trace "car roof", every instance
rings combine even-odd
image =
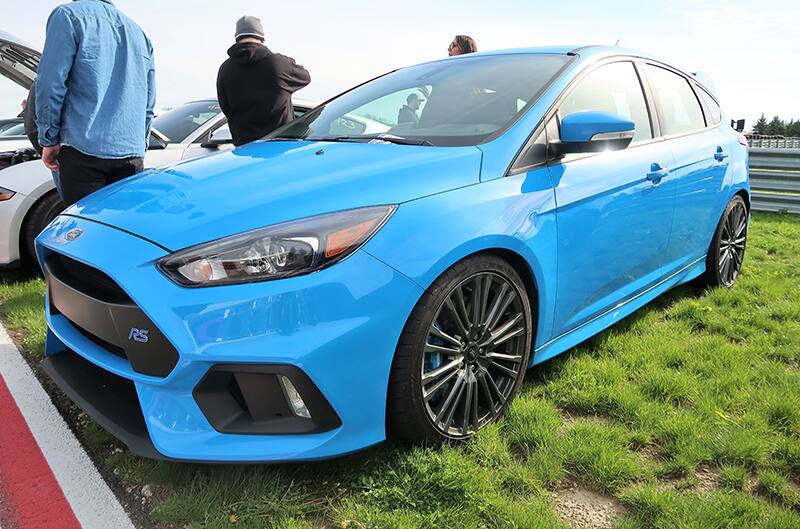
[[[471,54],[439,59],[431,62],[438,62],[444,60],[457,60],[461,58],[473,57],[524,54],[574,55],[588,61],[598,60],[606,57],[623,56],[636,57],[656,61],[679,71],[688,77],[692,78],[711,93],[715,93],[714,83],[708,75],[692,73],[652,54],[633,49],[604,45],[560,45],[554,46],[527,47],[484,51]]]

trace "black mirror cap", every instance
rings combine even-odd
[[[548,152],[551,157],[560,157],[568,154],[595,153],[607,151],[616,151],[626,149],[632,141],[633,137],[624,137],[622,138],[598,139],[585,142],[562,142],[559,140],[549,142],[548,147]]]

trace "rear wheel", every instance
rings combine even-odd
[[[20,248],[28,262],[35,265],[37,261],[35,250],[34,240],[44,229],[60,212],[64,210],[64,204],[56,191],[52,191],[41,198],[34,205],[28,213],[23,224],[20,236]]]
[[[736,195],[729,203],[722,216],[708,252],[706,264],[706,273],[702,280],[703,286],[712,287],[722,286],[731,287],[739,276],[745,255],[748,224],[748,214],[745,202],[740,196]]]
[[[502,416],[523,381],[532,341],[532,317],[530,303],[525,287],[518,274],[506,261],[492,255],[479,255],[458,263],[438,278],[419,301],[405,327],[394,359],[389,388],[388,417],[390,430],[400,438],[413,442],[437,442],[465,439]]]

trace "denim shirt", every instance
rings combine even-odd
[[[88,155],[106,159],[143,157],[146,150],[155,102],[155,74],[152,45],[140,27],[119,11],[107,0],[77,0],[72,3],[59,6],[51,14],[47,24],[46,41],[40,62],[36,84],[36,109],[39,140],[42,146],[68,145]]]

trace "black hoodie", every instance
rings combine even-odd
[[[294,119],[291,98],[292,93],[310,84],[309,72],[289,57],[271,52],[268,48],[259,43],[244,42],[235,44],[228,51],[229,58],[220,66],[217,83],[218,98],[222,110],[228,119],[234,144],[238,146],[258,139]]]

